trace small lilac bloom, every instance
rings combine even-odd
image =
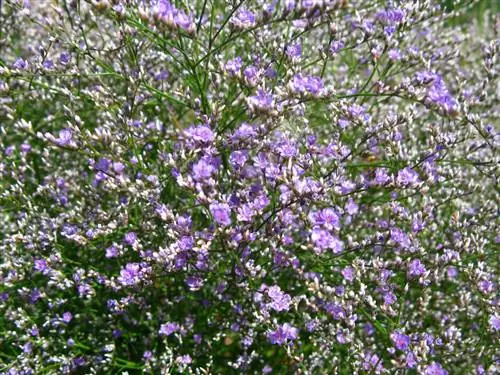
[[[326,208],[321,211],[320,218],[324,221],[325,225],[335,229],[337,230],[340,229],[340,220],[339,216],[333,208]]]
[[[45,259],[36,259],[34,262],[34,269],[39,272],[45,275],[49,274],[51,270]]]
[[[436,362],[434,362],[427,366],[425,370],[425,375],[448,375],[448,371],[442,368],[440,364]]]
[[[391,334],[391,339],[397,349],[403,351],[407,349],[408,349],[410,342],[410,337],[398,331],[396,331]]]
[[[112,245],[106,249],[105,257],[108,258],[113,258],[118,256],[118,248],[114,245]]]
[[[397,299],[396,295],[392,292],[389,291],[389,292],[384,293],[384,297],[383,295],[384,300],[384,304],[386,305],[390,305],[394,304],[397,300]]]
[[[333,41],[330,46],[329,52],[333,55],[337,54],[340,51],[344,48],[344,42],[342,41]]]
[[[418,173],[409,167],[405,167],[405,168],[401,170],[398,172],[397,181],[400,185],[405,186],[409,186],[418,184],[420,181]]]
[[[387,172],[387,169],[385,168],[377,168],[375,171],[375,182],[380,185],[384,185],[390,181],[390,177]]]
[[[23,58],[19,58],[12,64],[13,68],[21,70],[24,70],[28,68],[28,63],[27,61],[22,59]]]
[[[192,249],[194,245],[194,241],[192,237],[190,236],[183,236],[178,242],[179,249],[183,250],[184,251]]]
[[[188,364],[192,363],[192,359],[190,355],[186,354],[187,355],[183,355],[176,358],[176,361],[181,364]]]
[[[325,310],[336,320],[341,320],[346,318],[346,313],[343,307],[339,304],[330,302],[325,306]]]
[[[60,58],[59,56],[59,61],[61,65],[67,65],[70,61],[70,59],[71,57],[69,53],[61,53]]]
[[[119,162],[114,162],[112,165],[115,173],[120,174],[124,171],[125,167],[125,165],[123,163]]]
[[[139,263],[128,263],[125,268],[120,271],[120,275],[117,280],[123,285],[126,286],[137,284],[141,281],[143,274],[141,267]]]
[[[216,222],[222,226],[227,226],[231,224],[231,210],[228,204],[224,203],[220,203],[215,201],[210,204],[210,211]]]
[[[498,331],[500,331],[500,316],[498,315],[491,315],[489,319],[489,323],[493,330]]]
[[[194,26],[192,18],[187,14],[186,13],[181,11],[177,11],[174,17],[175,24],[182,29],[189,32],[194,31]]]
[[[255,26],[256,22],[256,18],[253,12],[250,11],[244,8],[241,8],[231,19],[230,23],[235,27],[239,29],[243,29],[248,28]]]
[[[287,294],[282,291],[279,286],[271,286],[267,291],[267,295],[271,298],[272,302],[268,305],[277,312],[286,311],[290,308],[291,301],[291,297]]]
[[[136,243],[137,239],[137,234],[134,232],[129,232],[125,234],[124,239],[124,243],[128,245],[132,246]]]
[[[272,344],[282,345],[287,344],[297,339],[299,331],[298,329],[292,326],[288,323],[284,323],[283,325],[278,325],[277,329],[268,333],[267,337],[269,342]]]
[[[290,58],[297,58],[301,56],[302,54],[302,47],[300,43],[295,43],[297,44],[292,44],[287,46],[285,52],[286,50],[286,55]]]
[[[193,167],[193,178],[198,181],[204,180],[209,178],[213,175],[216,170],[215,166],[206,159],[202,157]]]
[[[203,285],[203,281],[200,277],[194,276],[188,276],[186,280],[186,283],[190,290],[193,291],[199,290],[202,286]]]
[[[59,135],[57,139],[56,138],[56,143],[60,146],[66,146],[70,144],[72,139],[73,133],[71,129],[67,128],[59,131]]]
[[[352,198],[349,198],[347,204],[346,202],[345,208],[346,212],[350,215],[355,215],[358,211],[359,206],[357,204]]]
[[[180,327],[177,323],[168,322],[166,323],[161,325],[159,331],[160,335],[167,336],[168,336],[178,331],[179,331]]]
[[[422,275],[426,272],[426,268],[425,267],[419,259],[415,259],[410,262],[410,263],[408,267],[408,275],[411,277],[417,277]]]
[[[341,273],[345,280],[351,282],[354,280],[355,276],[355,271],[353,267],[347,267],[343,269]]]
[[[71,312],[64,312],[62,316],[62,320],[66,323],[68,323],[72,320],[72,316]]]
[[[409,238],[405,232],[399,228],[395,227],[391,228],[390,232],[391,240],[398,244],[403,248],[405,249],[410,247],[411,246],[411,242]]]
[[[274,106],[274,99],[272,94],[267,92],[263,90],[258,90],[256,95],[250,96],[247,100],[248,104],[252,110],[256,110],[263,111],[267,111],[271,110]]]
[[[196,142],[204,144],[212,142],[214,140],[215,136],[213,132],[209,127],[205,125],[200,125],[202,126],[193,127],[189,128],[186,132],[186,137]]]
[[[227,62],[224,67],[224,68],[228,73],[231,77],[237,74],[241,69],[243,65],[243,61],[239,56],[235,58],[227,61]]]

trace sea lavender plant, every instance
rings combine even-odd
[[[498,223],[498,54],[500,18],[491,10],[479,21],[460,24],[475,1],[459,1],[451,11],[436,1],[316,0],[4,0],[0,5],[0,374],[210,374],[494,374],[499,372]]]

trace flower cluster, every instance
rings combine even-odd
[[[497,251],[500,238],[498,215],[498,49],[499,17],[487,11],[479,21],[458,22],[469,14],[471,2],[461,2],[452,10],[442,8],[438,1],[314,0],[183,1],[155,0],[0,0],[0,283],[0,374],[231,373],[272,374],[494,374],[500,370],[496,344],[500,334]]]

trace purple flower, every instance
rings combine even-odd
[[[326,230],[318,228],[314,228],[312,231],[311,235],[311,239],[316,248],[317,248],[321,251],[325,250],[329,248],[330,248],[333,238],[333,236]]]
[[[420,181],[418,173],[409,167],[405,167],[405,168],[401,170],[398,172],[397,181],[400,185],[405,186],[409,186],[418,184]]]
[[[23,345],[23,352],[26,353],[30,353],[32,350],[32,345],[34,345],[30,342],[27,342],[27,343]]]
[[[419,84],[427,84],[434,81],[438,76],[434,73],[429,71],[421,71],[416,73],[414,78],[416,83]]]
[[[202,125],[203,126],[193,127],[190,128],[185,131],[186,137],[188,139],[195,142],[203,144],[210,143],[214,140],[214,136],[215,137],[213,132],[208,126]]]
[[[394,304],[397,300],[397,298],[395,294],[393,292],[389,291],[383,294],[384,301],[385,306],[386,305],[390,305]]]
[[[230,22],[235,28],[242,29],[253,27],[256,23],[256,18],[253,12],[250,11],[244,8],[240,8],[240,10],[232,17]]]
[[[281,291],[279,286],[275,285],[267,289],[267,294],[271,300],[269,306],[276,311],[280,312],[289,310],[291,301],[291,297],[287,294]]]
[[[257,91],[257,95],[252,96],[248,97],[247,102],[249,106],[252,110],[264,111],[264,112],[272,110],[274,106],[274,99],[272,94],[260,89]]]
[[[367,352],[364,355],[363,369],[367,371],[371,370],[375,370],[376,374],[382,372],[383,368],[382,362],[379,356],[375,354]]]
[[[38,288],[34,288],[31,292],[29,296],[30,298],[30,302],[33,303],[37,302],[38,300],[42,298],[42,296],[40,291]]]
[[[59,131],[59,135],[57,139],[56,138],[56,143],[60,146],[66,146],[70,144],[72,139],[73,133],[71,129],[67,128]]]
[[[388,36],[390,36],[394,34],[396,30],[396,27],[394,26],[387,26],[382,30],[384,30],[384,34]]]
[[[80,367],[84,365],[85,363],[85,359],[81,357],[77,357],[73,359],[72,363],[74,367]]]
[[[190,355],[186,354],[187,355],[183,355],[176,358],[176,362],[180,363],[181,364],[188,364],[192,363],[192,359]]]
[[[408,351],[405,357],[406,367],[409,368],[414,368],[417,364],[417,359],[416,359],[414,354],[412,351]]]
[[[231,76],[233,76],[240,72],[241,69],[243,65],[243,61],[240,57],[236,57],[236,58],[227,61],[227,62],[224,66],[224,68],[228,73]]]
[[[401,52],[399,50],[395,49],[392,49],[388,51],[388,56],[390,60],[396,61],[401,60],[402,56]]]
[[[267,334],[268,341],[272,344],[282,345],[287,344],[297,339],[299,331],[298,329],[292,326],[288,323],[284,323],[283,325],[278,325],[277,330],[271,331]]]
[[[202,158],[195,164],[194,165],[192,170],[193,172],[193,178],[198,181],[204,180],[209,178],[215,173],[216,169],[216,168],[213,163],[212,163],[206,158]]]
[[[182,11],[178,10],[175,15],[174,17],[174,21],[176,25],[177,26],[182,29],[183,29],[188,32],[193,32],[195,27],[192,19],[189,15]]]
[[[248,159],[248,152],[245,150],[237,150],[232,152],[230,156],[229,161],[232,167],[235,169],[241,168],[245,164]]]
[[[60,64],[63,65],[67,65],[70,61],[71,56],[70,55],[69,53],[61,53],[59,59]]]
[[[106,249],[105,257],[108,258],[113,258],[118,256],[118,249],[114,244]]]
[[[339,216],[333,208],[324,208],[319,215],[324,224],[325,225],[332,228],[337,230],[340,229],[340,220]]]
[[[154,15],[169,26],[172,27],[174,26],[174,18],[176,10],[168,0],[157,0],[152,10]]]
[[[346,318],[346,313],[343,307],[339,304],[331,302],[330,302],[326,304],[325,309],[335,320],[341,320]]]
[[[68,323],[72,320],[72,316],[71,312],[64,312],[62,316],[62,320],[66,323]]]
[[[129,232],[125,234],[124,239],[124,243],[128,245],[132,246],[136,243],[137,239],[137,234],[134,232]]]
[[[392,9],[381,11],[377,14],[376,18],[381,22],[388,24],[396,24],[400,23],[404,20],[405,14],[404,10],[397,8],[396,9]]]
[[[377,168],[375,171],[375,180],[376,184],[380,185],[384,185],[390,181],[390,177],[387,172],[387,169],[385,168]]]
[[[254,127],[246,123],[242,123],[235,131],[232,136],[231,138],[234,140],[242,140],[251,139],[257,135],[257,133]]]
[[[228,204],[215,201],[210,204],[210,211],[215,221],[222,226],[227,226],[231,224],[231,210]]]
[[[372,336],[375,332],[374,326],[370,323],[366,323],[363,328],[363,330],[368,336]]]
[[[194,334],[193,336],[193,340],[197,345],[201,344],[202,340],[202,336],[199,334]]]
[[[339,40],[337,41],[333,41],[330,46],[329,52],[333,55],[337,54],[340,51],[344,48],[344,42]]]
[[[121,337],[122,333],[122,331],[118,329],[113,329],[112,331],[112,335],[114,338],[118,338]]]
[[[448,112],[454,110],[457,104],[456,100],[452,97],[447,88],[444,82],[440,76],[436,74],[436,77],[433,82],[427,93],[429,100],[434,103],[440,106]]]
[[[352,198],[349,198],[347,204],[346,202],[345,208],[346,212],[350,215],[355,215],[358,211],[359,206],[356,203]]]
[[[39,272],[40,272],[44,275],[46,275],[50,274],[51,269],[47,263],[48,262],[44,259],[35,259],[34,264],[34,269]]]
[[[24,70],[28,68],[28,63],[27,61],[22,59],[23,58],[18,58],[12,65],[14,69]]]
[[[186,283],[190,290],[193,291],[199,290],[202,286],[203,285],[203,281],[200,277],[196,276],[188,276],[186,280]]]
[[[313,243],[317,252],[320,253],[327,249],[331,249],[334,254],[340,253],[343,249],[343,244],[337,237],[332,235],[326,230],[315,227],[311,233],[311,240]]]
[[[123,163],[119,162],[114,162],[112,165],[114,173],[120,174],[124,171],[125,167],[125,165]]]
[[[489,319],[489,323],[493,330],[498,331],[500,330],[500,316],[498,315],[491,315]]]
[[[252,65],[250,65],[244,69],[243,72],[245,79],[250,85],[256,85],[258,81],[259,75],[259,70],[256,66]]]
[[[177,323],[168,322],[166,323],[161,325],[160,327],[159,334],[164,336],[168,336],[178,331],[179,331],[180,327]]]
[[[184,236],[180,238],[178,242],[179,249],[180,249],[184,251],[192,249],[194,245],[194,241],[192,236]]]
[[[256,214],[252,204],[248,203],[246,203],[239,207],[237,211],[237,220],[241,222],[250,222],[252,221],[255,214]]]
[[[124,286],[128,286],[137,284],[142,281],[144,274],[140,264],[138,263],[128,263],[125,268],[120,271],[120,275],[117,280]]]
[[[296,44],[287,45],[285,50],[286,54],[289,58],[297,58],[301,56],[302,54],[302,47],[300,43],[294,43]]]
[[[313,95],[317,95],[318,94],[323,90],[324,86],[324,84],[321,78],[316,76],[307,76],[306,79],[305,86],[307,91]]]
[[[26,143],[22,143],[24,144],[21,144],[20,148],[21,152],[26,153],[28,153],[31,149],[32,148],[30,144]]]
[[[426,268],[425,267],[419,259],[415,259],[410,262],[410,263],[408,267],[408,275],[411,277],[417,277],[422,275],[426,272]]]
[[[289,85],[290,88],[293,93],[304,93],[306,92],[313,95],[317,95],[320,94],[324,87],[323,81],[320,77],[314,76],[308,76],[304,77],[300,74],[296,74],[292,79]]]
[[[393,241],[405,249],[409,248],[411,246],[411,242],[409,238],[405,232],[399,228],[395,227],[391,228],[390,232],[391,240]]]
[[[435,362],[432,363],[426,367],[425,371],[425,375],[448,375],[448,372],[444,369],[443,369],[439,363]]]
[[[353,267],[347,267],[343,269],[341,273],[345,280],[351,282],[354,280],[355,276],[355,271]]]
[[[94,165],[94,169],[98,171],[106,172],[109,170],[111,163],[111,162],[109,159],[105,158],[100,158],[96,164]]]
[[[394,331],[390,336],[395,346],[398,350],[404,351],[409,348],[410,341],[410,337],[398,331]]]

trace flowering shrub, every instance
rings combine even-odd
[[[498,22],[489,12],[481,29],[474,22],[454,27],[452,20],[468,11],[468,2],[447,13],[432,1],[313,0],[260,1],[74,0],[6,0],[2,3],[0,51],[0,225],[0,374],[234,373],[277,374],[493,374],[498,372],[499,304],[497,284],[498,214],[498,73]]]

